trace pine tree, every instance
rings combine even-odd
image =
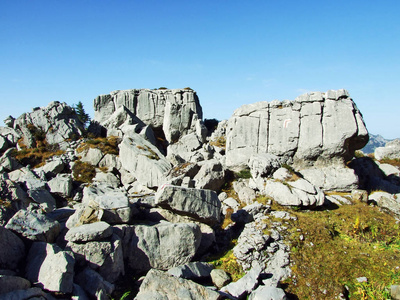
[[[85,126],[90,122],[90,118],[89,114],[86,113],[84,109],[83,105],[81,101],[79,101],[78,104],[74,105],[74,109],[79,119],[84,125]]]

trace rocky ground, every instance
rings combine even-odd
[[[189,88],[173,90],[149,90],[143,89],[119,91],[97,97],[94,102],[95,118],[87,129],[74,110],[64,103],[52,102],[46,107],[38,108],[17,118],[9,117],[0,129],[0,169],[1,173],[0,210],[0,299],[118,299],[122,297],[133,299],[287,299],[296,297],[295,290],[288,288],[288,282],[302,282],[294,268],[295,263],[293,231],[298,239],[307,239],[301,228],[304,216],[297,210],[317,211],[359,203],[373,204],[395,216],[400,215],[400,189],[399,168],[393,165],[400,157],[399,142],[394,141],[375,151],[376,160],[356,152],[368,143],[368,133],[360,113],[347,91],[343,90],[305,94],[292,101],[261,102],[240,107],[229,120],[217,123],[203,120],[201,106],[195,92]],[[335,297],[346,299],[346,292],[334,290]],[[332,295],[325,288],[321,295]]]

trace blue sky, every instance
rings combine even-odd
[[[382,135],[386,138],[400,138],[398,122],[400,111],[398,87],[400,82],[400,23],[399,19],[400,1],[298,1],[252,1],[204,0],[200,1],[110,0],[49,1],[33,0],[0,0],[0,121],[10,114],[16,117],[36,106],[44,106],[55,100],[72,104],[82,101],[87,111],[93,115],[93,99],[98,95],[119,89],[167,87],[172,88],[190,87],[198,92],[205,118],[227,119],[240,105],[261,101],[293,99],[304,92],[346,88],[362,113],[369,132]]]

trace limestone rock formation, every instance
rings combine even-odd
[[[109,116],[121,107],[126,107],[130,112],[147,125],[151,125],[154,129],[162,129],[168,142],[172,142],[176,141],[183,135],[191,131],[196,132],[196,125],[202,118],[202,110],[196,92],[190,89],[176,89],[172,90],[166,89],[151,90],[147,89],[131,89],[133,90],[114,91],[107,95],[103,95],[99,96],[94,100],[95,120],[101,124],[107,120]]]
[[[46,139],[49,144],[56,144],[63,143],[66,139],[75,138],[83,134],[83,125],[79,120],[77,115],[73,109],[65,103],[61,103],[56,101],[50,103],[47,107],[39,108],[34,108],[32,112],[23,114],[14,121],[14,128],[18,131],[22,132],[22,136],[24,137],[24,144],[29,147],[36,147],[36,142],[38,139],[38,135],[43,135],[44,133]]]
[[[398,139],[391,141],[387,142],[385,146],[376,148],[374,153],[376,159],[381,160],[385,158],[392,159],[399,159],[400,157],[400,139]]]
[[[227,131],[226,164],[230,167],[247,165],[249,159],[253,154],[268,153],[281,157],[287,162],[291,162],[302,168],[320,164],[325,165],[331,165],[333,160],[341,162],[352,158],[355,150],[360,149],[368,142],[368,133],[360,112],[346,90],[330,91],[324,93],[316,92],[299,96],[293,101],[284,101],[260,102],[243,106],[236,110],[228,122]]]

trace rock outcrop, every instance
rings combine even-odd
[[[172,90],[166,89],[151,90],[147,89],[131,89],[133,90],[114,91],[107,95],[103,95],[99,96],[94,100],[95,120],[101,124],[105,122],[115,111],[124,106],[134,115],[143,122],[155,129],[162,129],[168,142],[175,142],[182,136],[192,131],[196,133],[196,127],[202,127],[198,123],[202,118],[202,110],[196,92],[190,89],[176,89]]]
[[[281,157],[287,162],[292,162],[297,166],[301,168],[317,165],[330,165],[335,161],[343,162],[352,159],[355,150],[363,148],[368,141],[368,133],[360,112],[346,90],[330,91],[324,93],[316,92],[299,96],[293,101],[284,101],[260,102],[243,106],[236,110],[228,122],[227,131],[226,164],[230,167],[247,165],[249,159],[253,154],[268,153]]]

